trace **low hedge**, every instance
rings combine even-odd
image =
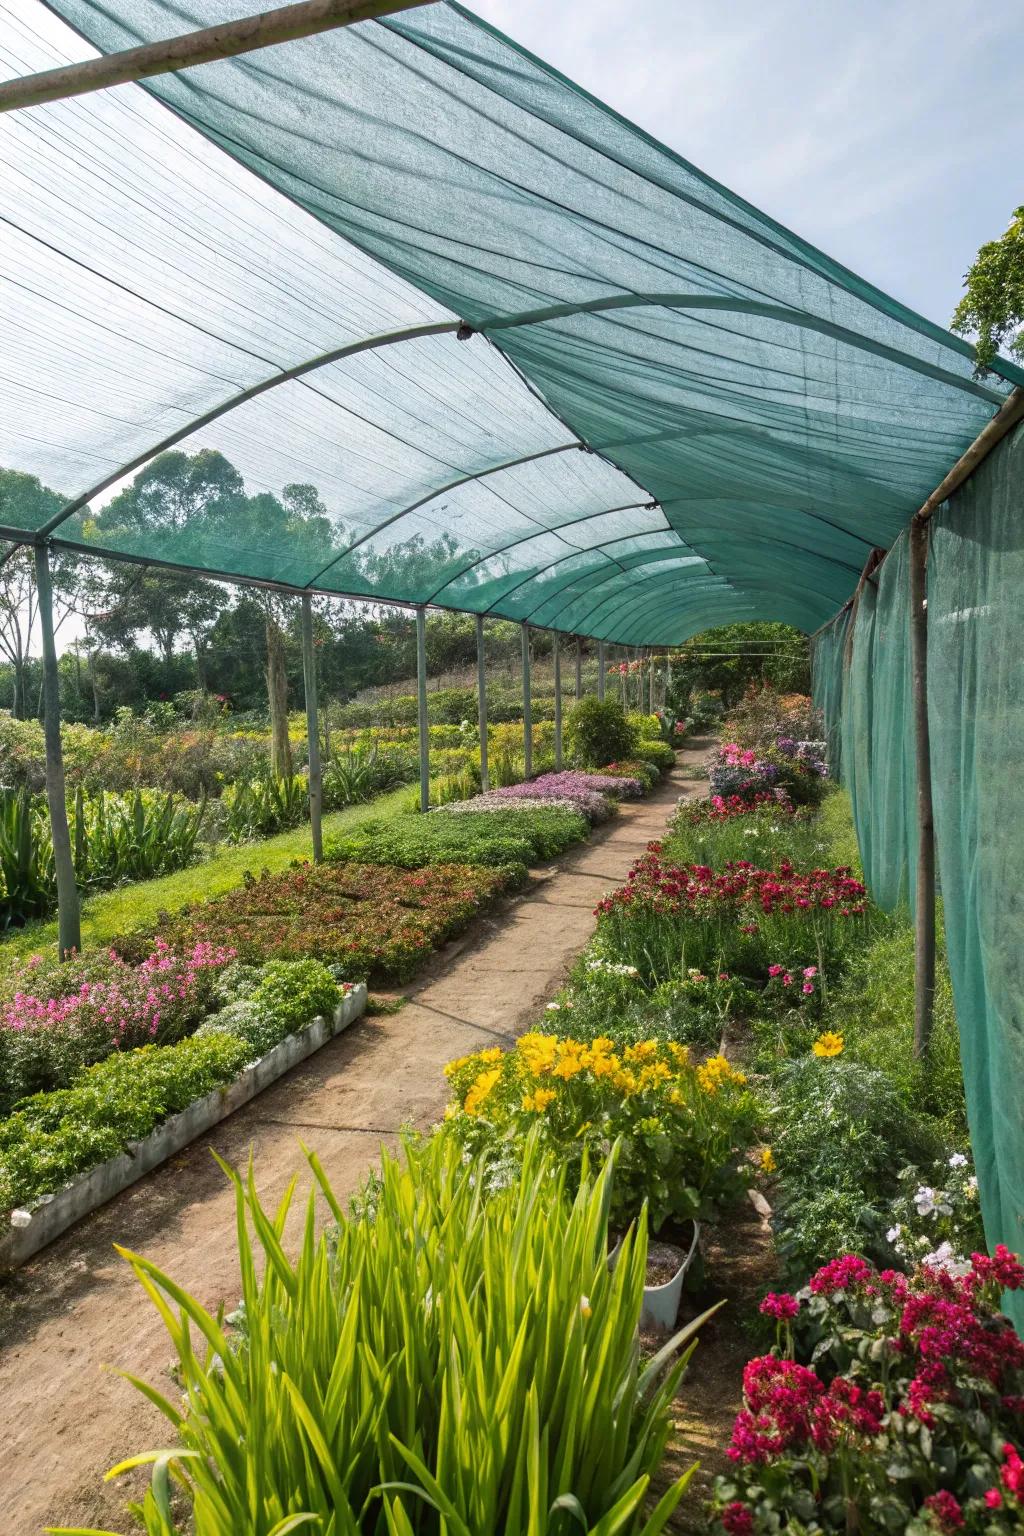
[[[651,762],[660,769],[664,771],[671,769],[675,764],[675,753],[673,749],[668,743],[650,738],[643,738],[640,743],[638,749],[638,755],[641,759]]]
[[[586,838],[590,830],[586,818],[571,809],[543,808],[527,811],[467,812],[458,816],[414,815],[366,823],[351,833],[330,840],[326,850],[328,858],[356,863],[415,868],[441,863],[480,865],[491,867],[526,866],[559,856],[566,848]]]

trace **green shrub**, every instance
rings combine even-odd
[[[584,767],[603,767],[610,763],[633,755],[639,738],[638,731],[624,713],[620,704],[613,700],[600,701],[593,695],[587,695],[574,705],[568,715],[566,723],[566,743],[573,761]]]
[[[495,867],[526,866],[559,856],[569,846],[589,836],[587,819],[572,809],[540,808],[529,810],[400,817],[384,822],[369,822],[349,834],[329,840],[326,854],[332,859],[415,868],[438,863],[457,863]]]
[[[251,995],[253,1005],[272,1019],[281,1031],[281,1038],[303,1028],[318,1016],[331,1017],[340,1000],[338,984],[326,966],[316,958],[294,961],[270,961],[265,965],[259,982]]]
[[[0,1126],[0,1211],[60,1190],[70,1179],[125,1149],[129,1142],[143,1138],[167,1117],[182,1110],[214,1088],[232,1081],[251,1056],[246,1043],[225,1034],[201,1037],[197,1035],[166,1047],[149,1046],[115,1055],[81,1072],[71,1087],[27,1098]]]
[[[675,765],[675,753],[671,745],[663,741],[650,738],[642,738],[637,749],[640,758],[649,762],[662,771],[667,771]]]
[[[143,1257],[127,1256],[150,1293],[172,1291],[175,1306],[164,1310],[185,1397],[163,1406],[175,1426],[180,1451],[154,1452],[154,1478],[140,1514],[149,1536],[196,1530],[214,1536],[306,1526],[350,1536],[361,1530],[404,1536],[487,1532],[659,1536],[679,1502],[690,1474],[672,1483],[653,1509],[646,1496],[669,1434],[672,1399],[689,1356],[678,1354],[700,1324],[692,1324],[642,1368],[636,1340],[645,1274],[646,1232],[642,1217],[611,1269],[607,1261],[610,1165],[569,1203],[563,1172],[532,1143],[510,1185],[481,1198],[485,1170],[444,1137],[407,1147],[404,1164],[387,1155],[357,1218],[346,1218],[314,1157],[310,1162],[339,1225],[316,1239],[312,1195],[304,1243],[293,1265],[279,1244],[282,1222],[260,1208],[251,1176],[246,1186],[235,1174],[243,1299],[231,1330]],[[186,1509],[172,1512],[167,1471],[169,1461]]]
[[[664,739],[661,715],[630,711],[626,717],[629,725],[633,728],[637,741],[643,743],[644,750],[640,755],[646,755],[646,747],[649,742],[663,743]]]

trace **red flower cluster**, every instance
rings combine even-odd
[[[751,797],[744,798],[738,794],[714,795],[706,800],[699,801],[685,812],[687,822],[694,825],[710,822],[721,822],[736,817],[749,815],[762,806],[769,806],[780,815],[793,815],[797,810],[783,790],[773,792],[758,791]]]
[[[843,1434],[863,1437],[880,1434],[885,1406],[880,1392],[868,1391],[844,1377],[836,1377],[827,1388],[813,1369],[771,1355],[750,1360],[744,1370],[744,1399],[747,1406],[737,1417],[727,1454],[732,1460],[758,1464],[792,1449],[798,1452],[812,1445],[825,1455],[834,1450]]]
[[[773,1318],[777,1321],[782,1321],[794,1319],[799,1315],[800,1306],[798,1299],[787,1293],[775,1293],[769,1292],[761,1303],[759,1309],[760,1313]]]
[[[945,1536],[950,1536],[965,1525],[963,1512],[959,1502],[953,1494],[947,1490],[941,1490],[924,1500],[924,1506],[933,1516],[936,1527]]]
[[[660,844],[653,843],[627,875],[627,883],[602,900],[595,910],[600,914],[642,903],[659,912],[693,912],[696,916],[753,914],[756,909],[764,916],[819,910],[846,917],[863,913],[866,905],[866,890],[847,867],[797,872],[788,860],[782,860],[777,871],[763,870],[746,861],[729,862],[720,875],[706,865],[677,866],[662,864]]]

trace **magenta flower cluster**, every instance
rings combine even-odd
[[[176,954],[164,940],[157,939],[153,953],[138,965],[131,965],[111,950],[99,976],[82,979],[76,989],[64,995],[47,996],[45,986],[31,990],[17,989],[0,1013],[0,1028],[20,1033],[48,1030],[64,1026],[71,1029],[99,1029],[108,1035],[112,1049],[123,1049],[152,1042],[178,1030],[176,1026],[182,1015],[194,1013],[196,1005],[203,1006],[211,977],[235,957],[234,949],[199,941],[183,954]],[[30,963],[29,972],[37,968]]]

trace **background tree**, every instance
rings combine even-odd
[[[965,277],[966,292],[953,315],[952,329],[961,334],[977,333],[976,352],[979,371],[983,371],[993,363],[1004,341],[1011,355],[1024,362],[1024,205],[1015,210],[1009,227],[1001,237],[983,245]]]

